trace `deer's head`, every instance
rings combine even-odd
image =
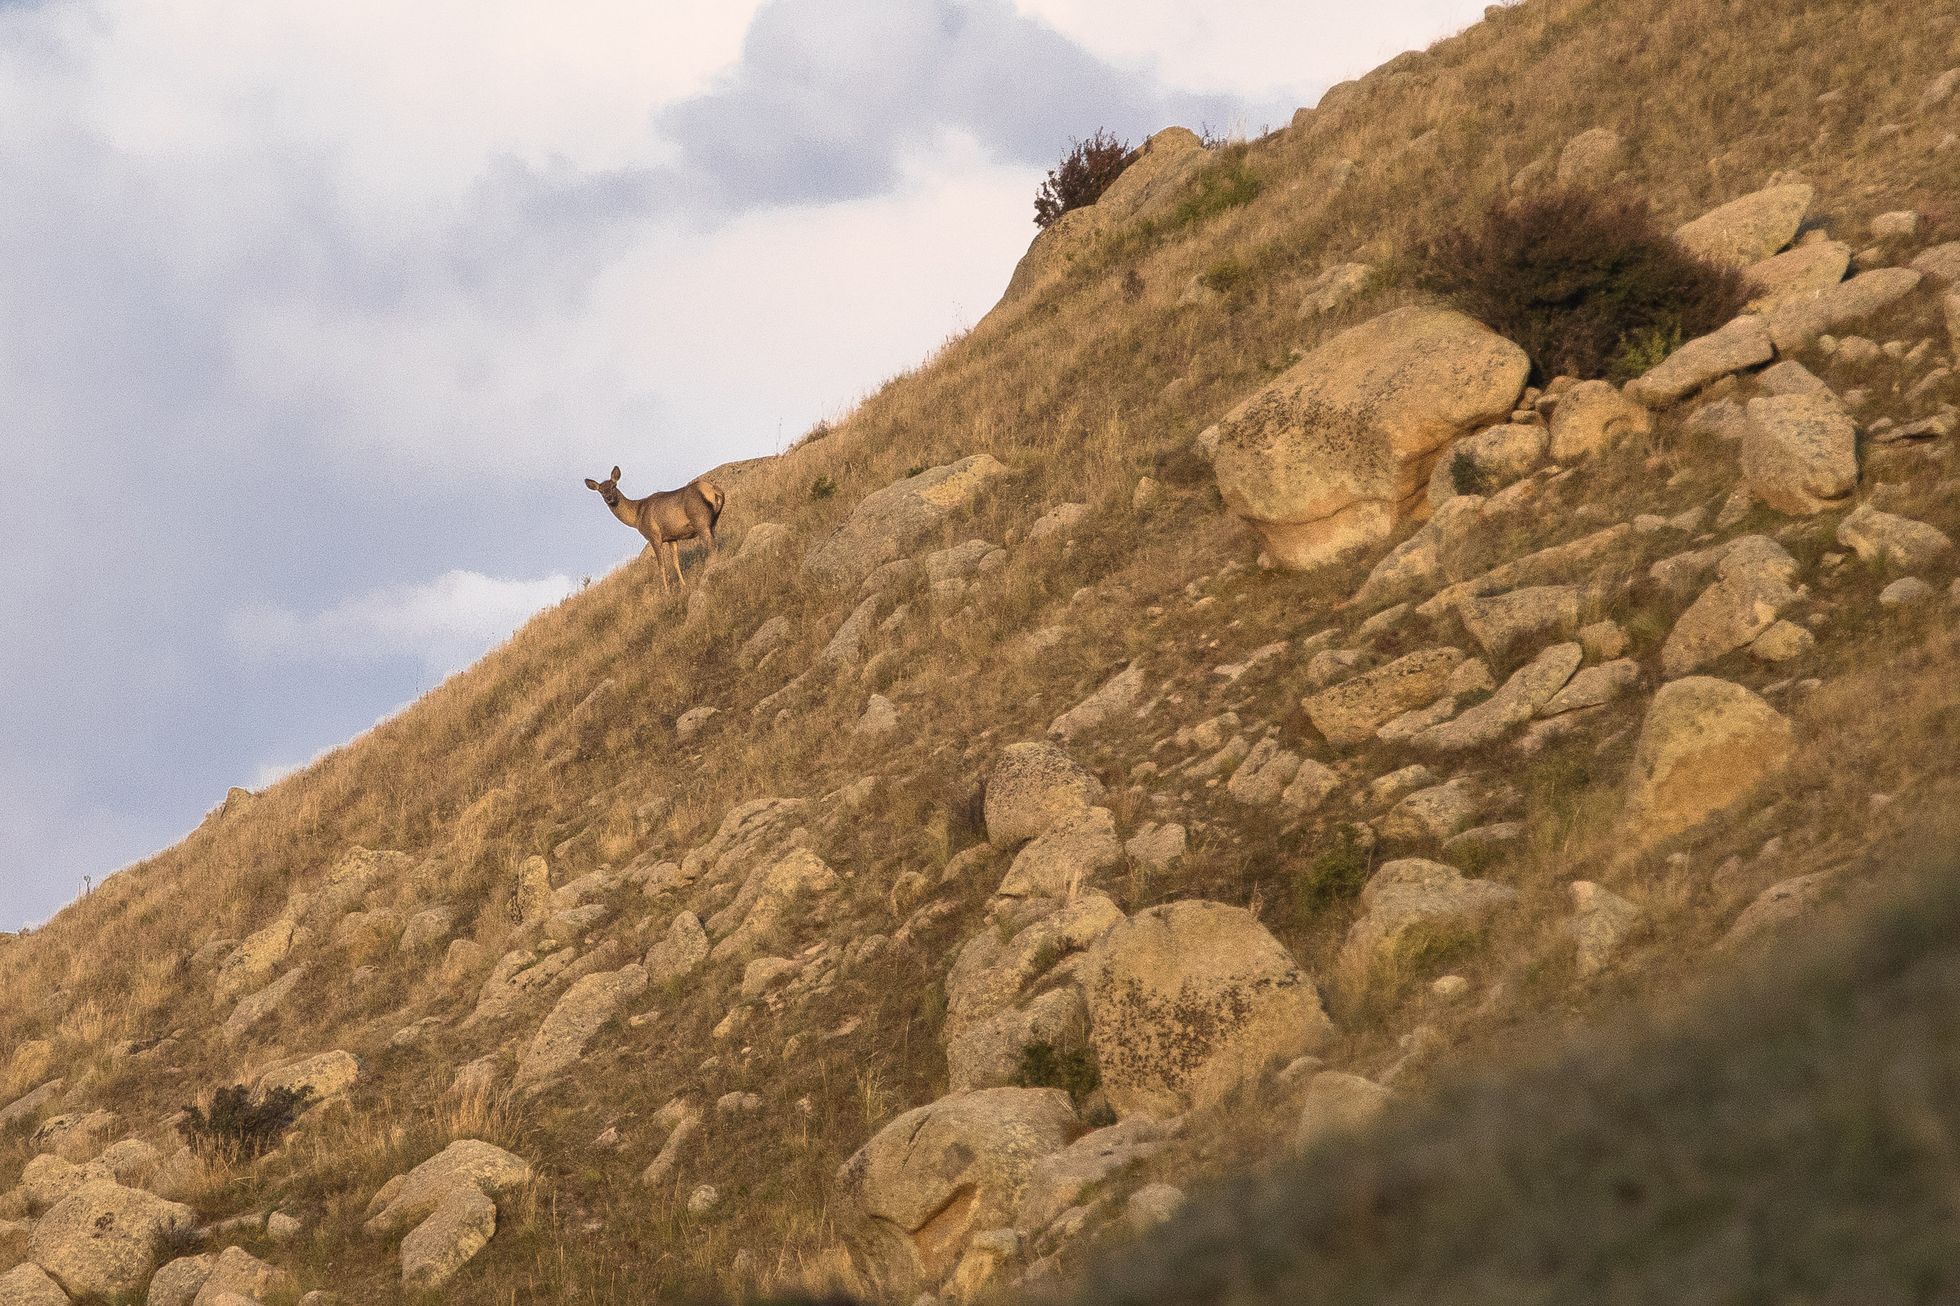
[[[618,488],[618,483],[622,470],[616,465],[612,470],[609,478],[602,482],[587,478],[584,483],[590,489],[599,493],[609,507],[616,506],[621,497]]]

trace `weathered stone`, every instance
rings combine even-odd
[[[279,1090],[305,1090],[310,1104],[320,1104],[341,1096],[359,1080],[361,1068],[358,1059],[346,1050],[333,1050],[286,1063],[262,1073],[256,1084],[255,1092],[260,1098]]]
[[[1517,891],[1487,880],[1465,878],[1459,870],[1427,859],[1409,858],[1384,863],[1369,880],[1360,897],[1361,915],[1351,927],[1341,955],[1344,966],[1362,971],[1377,963],[1393,964],[1406,943],[1433,930],[1455,931],[1475,928],[1489,913],[1514,903]]]
[[[1841,521],[1836,532],[1836,540],[1840,545],[1853,549],[1861,561],[1881,563],[1907,571],[1919,570],[1932,564],[1953,550],[1952,541],[1945,533],[1927,523],[1881,511],[1868,504],[1862,504]]]
[[[1647,409],[1629,399],[1609,381],[1583,381],[1562,394],[1551,418],[1549,440],[1550,457],[1558,463],[1569,463],[1604,452],[1626,439],[1650,434],[1654,423]]]
[[[1313,318],[1339,310],[1365,291],[1373,275],[1373,269],[1367,264],[1350,262],[1328,267],[1314,277],[1302,291],[1299,314],[1303,318]]]
[[[839,1169],[839,1186],[871,1228],[870,1258],[876,1271],[892,1281],[935,1284],[952,1270],[972,1233],[1009,1226],[1015,1203],[1035,1162],[1067,1146],[1076,1129],[1076,1115],[1067,1095],[1059,1090],[1002,1087],[952,1095],[904,1113],[885,1126]]]
[[[220,1002],[231,1001],[246,992],[264,985],[288,955],[293,945],[296,927],[292,920],[283,918],[249,936],[234,949],[221,965],[215,981],[217,997]]]
[[[1569,639],[1578,629],[1581,601],[1579,590],[1570,586],[1536,586],[1517,590],[1487,598],[1469,598],[1458,605],[1457,613],[1465,628],[1489,656],[1502,659],[1521,646]]]
[[[1626,386],[1626,395],[1650,409],[1667,408],[1718,379],[1770,361],[1776,353],[1765,318],[1754,314],[1737,318],[1714,333],[1687,342],[1659,364]]]
[[[1074,981],[1074,958],[1124,918],[1120,910],[1102,893],[1090,891],[1004,940],[998,930],[982,930],[961,947],[946,978],[947,1011],[943,1033],[947,1051],[950,1088],[956,1091],[1011,1082],[1018,1069],[1022,1050],[1032,1042],[1045,1042],[1058,1052],[1086,1046],[1087,1016]]]
[[[1548,444],[1547,430],[1542,426],[1511,423],[1492,427],[1456,441],[1439,459],[1439,467],[1446,462],[1453,485],[1458,491],[1486,495],[1511,484],[1532,471],[1544,461]]]
[[[571,985],[542,1024],[518,1063],[514,1084],[519,1090],[532,1089],[579,1061],[595,1034],[616,1016],[622,1006],[645,991],[650,978],[646,967],[632,964],[619,970],[588,975]]]
[[[808,554],[805,567],[819,576],[834,580],[858,580],[882,563],[910,554],[955,514],[967,508],[1007,469],[990,455],[978,454],[947,465],[932,468],[876,491],[860,502],[842,525]]]
[[[1107,681],[1077,705],[1057,717],[1049,726],[1048,735],[1065,742],[1092,731],[1131,711],[1144,693],[1143,668],[1133,663]]]
[[[1764,315],[1767,331],[1777,350],[1788,353],[1807,347],[1823,334],[1836,332],[1871,317],[1914,290],[1923,278],[1919,272],[1904,268],[1879,268],[1829,287],[1785,295],[1768,307]]]
[[[1933,597],[1935,591],[1928,583],[1916,577],[1904,577],[1887,584],[1878,595],[1879,604],[1885,607],[1900,607],[1919,604]]]
[[[1839,505],[1855,491],[1858,481],[1855,424],[1833,395],[1783,395],[1752,400],[1748,406],[1749,426],[1742,440],[1741,461],[1744,485],[1752,495],[1776,510],[1795,515],[1808,515]]]
[[[1161,1122],[1140,1116],[1086,1134],[1066,1147],[1033,1163],[1015,1207],[1014,1226],[1023,1231],[1037,1234],[1064,1211],[1078,1204],[1091,1188],[1161,1150],[1167,1134]]]
[[[1098,874],[1121,864],[1123,854],[1112,814],[1106,808],[1090,808],[1028,843],[1017,854],[996,892],[998,897],[1066,897]]]
[[[1124,843],[1124,851],[1134,864],[1152,870],[1159,870],[1169,867],[1185,855],[1188,838],[1186,828],[1180,823],[1148,823]]]
[[[1419,790],[1404,797],[1379,822],[1382,838],[1404,842],[1441,841],[1472,824],[1481,808],[1474,785],[1466,778],[1460,777],[1444,784]]]
[[[1411,741],[1413,746],[1426,751],[1453,752],[1478,747],[1494,741],[1527,722],[1570,680],[1583,659],[1583,651],[1577,643],[1562,643],[1549,646],[1530,663],[1518,670],[1489,698],[1445,722],[1421,732]]]
[[[1623,156],[1623,143],[1618,133],[1603,127],[1596,127],[1576,135],[1568,141],[1561,151],[1556,165],[1555,178],[1557,185],[1563,188],[1577,187],[1598,188],[1610,182],[1620,166]]]
[[[1087,518],[1090,509],[1088,504],[1077,502],[1065,502],[1048,511],[1029,526],[1026,538],[1029,543],[1039,543],[1054,538],[1066,538]]]
[[[1850,246],[1841,242],[1822,241],[1798,247],[1751,265],[1743,275],[1753,297],[1752,307],[1765,308],[1786,296],[1827,289],[1841,282],[1849,269],[1852,253]]]
[[[1912,260],[1910,267],[1944,288],[1960,285],[1960,240],[1931,247],[1923,251]]]
[[[795,906],[836,887],[836,872],[806,848],[795,848],[778,861],[751,874],[729,906],[716,913],[708,922],[709,933],[727,931],[710,952],[712,960],[743,960],[772,940]]]
[[[158,1269],[151,1278],[144,1306],[192,1306],[218,1259],[214,1253],[205,1253],[171,1260]],[[8,1299],[0,1292],[0,1306],[4,1306]],[[56,1300],[64,1304],[67,1299],[64,1295]]]
[[[416,1225],[428,1217],[451,1191],[467,1187],[494,1199],[513,1192],[532,1179],[532,1168],[520,1158],[486,1141],[466,1139],[452,1142],[445,1149],[383,1187],[369,1204],[364,1230],[371,1236],[386,1236]]]
[[[240,1000],[223,1027],[223,1033],[229,1039],[240,1039],[268,1016],[280,1008],[308,973],[306,966],[297,966],[261,990]]]
[[[1787,184],[1767,188],[1722,205],[1676,230],[1674,239],[1696,257],[1723,266],[1744,269],[1788,246],[1794,240],[1815,193],[1812,187],[1802,184]]]
[[[1315,759],[1303,759],[1292,780],[1280,796],[1281,806],[1290,812],[1302,814],[1316,810],[1341,784],[1340,776],[1331,768]]]
[[[1730,545],[1717,563],[1717,578],[1678,619],[1662,648],[1662,670],[1669,678],[1680,676],[1745,646],[1763,634],[1798,596],[1791,584],[1798,570],[1794,559],[1776,543],[1763,536],[1751,536]]]
[[[89,1181],[56,1204],[36,1224],[28,1246],[30,1257],[72,1297],[118,1297],[136,1293],[145,1285],[157,1265],[159,1252],[174,1235],[192,1226],[196,1217],[191,1208],[103,1179]]]
[[[1102,797],[1104,787],[1053,744],[1041,742],[1011,744],[1003,750],[987,782],[983,806],[988,841],[997,848],[1012,848],[1078,816]]]
[[[298,1285],[291,1274],[256,1257],[237,1246],[227,1248],[216,1258],[193,1299],[193,1306],[218,1306],[220,1299],[229,1294],[254,1302],[278,1298],[290,1300],[297,1295]]]
[[[1282,747],[1276,738],[1267,738],[1255,744],[1226,785],[1228,795],[1240,802],[1255,806],[1269,806],[1277,803],[1298,772],[1302,758]]]
[[[698,915],[689,911],[683,911],[676,914],[665,935],[648,950],[643,963],[650,983],[663,985],[684,978],[706,961],[712,947]]]
[[[432,950],[448,938],[454,928],[457,914],[454,908],[442,906],[424,910],[408,918],[400,936],[399,947],[404,953],[415,955]]]
[[[1620,826],[1620,845],[1633,855],[1692,827],[1749,796],[1787,761],[1792,745],[1790,722],[1758,696],[1742,686],[1709,677],[1691,676],[1663,685],[1650,704],[1634,754]]]
[[[1378,1083],[1350,1073],[1322,1071],[1309,1080],[1292,1140],[1295,1150],[1304,1150],[1328,1139],[1365,1130],[1386,1112],[1393,1098],[1392,1093]]]
[[[1382,725],[1403,713],[1434,701],[1444,691],[1450,676],[1463,657],[1459,650],[1445,647],[1421,650],[1304,699],[1303,707],[1316,729],[1333,745],[1350,746],[1370,740]]]
[[[429,1216],[403,1238],[400,1250],[403,1284],[407,1289],[425,1291],[440,1287],[486,1246],[497,1228],[497,1207],[490,1197],[475,1186],[459,1185],[446,1191]]]
[[[34,1264],[21,1264],[0,1275],[0,1306],[68,1306],[69,1298],[58,1283]]]
[[[1796,360],[1787,359],[1764,370],[1756,380],[1766,394],[1772,396],[1799,394],[1836,397],[1830,387]]]
[[[1731,946],[1782,928],[1810,912],[1833,886],[1835,878],[1833,872],[1825,871],[1794,878],[1780,882],[1763,891],[1741,912],[1722,941]]]
[[[1751,656],[1763,662],[1778,663],[1799,657],[1810,651],[1816,644],[1815,636],[1805,628],[1787,620],[1779,619],[1748,645]]]
[[[1435,454],[1459,433],[1496,421],[1514,410],[1530,365],[1522,350],[1462,314],[1434,308],[1402,308],[1340,333],[1223,419],[1213,467],[1228,508],[1260,532],[1269,564],[1293,570],[1320,566],[1387,537],[1401,511],[1416,506]]]
[[[1215,1104],[1271,1064],[1319,1049],[1333,1033],[1314,985],[1285,950],[1250,913],[1215,902],[1181,901],[1145,910],[1108,931],[1086,957],[1081,970],[1104,1093],[1120,1118],[1140,1114],[1161,1118]]]
[[[1609,966],[1642,919],[1642,912],[1634,904],[1590,881],[1574,881],[1568,887],[1574,910],[1570,925],[1576,948],[1576,963],[1579,974],[1588,977],[1598,974]]]

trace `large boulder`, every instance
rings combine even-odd
[[[1098,874],[1121,864],[1123,852],[1112,813],[1107,808],[1096,807],[1085,810],[1021,847],[996,892],[1002,898],[1061,898],[1070,896]]]
[[[171,1260],[158,1269],[151,1278],[144,1306],[192,1306],[204,1284],[209,1278],[218,1258],[214,1253],[204,1253]],[[6,1302],[5,1294],[0,1294],[0,1305]]]
[[[1855,423],[1835,396],[1826,394],[1785,394],[1750,400],[1741,451],[1743,483],[1754,497],[1783,513],[1808,516],[1842,504],[1854,493],[1858,482]]]
[[[904,1113],[886,1125],[839,1169],[838,1185],[868,1225],[871,1236],[867,1251],[875,1272],[889,1282],[936,1283],[951,1271],[971,1234],[1007,1226],[1034,1163],[1068,1145],[1079,1129],[1068,1095],[1059,1089],[1000,1087],[949,1096]]]
[[[1688,829],[1750,795],[1785,763],[1792,749],[1792,729],[1788,720],[1752,691],[1727,681],[1694,675],[1663,685],[1650,704],[1636,748],[1620,823],[1620,846],[1634,854]]]
[[[384,1185],[369,1203],[364,1230],[371,1236],[387,1236],[414,1226],[430,1216],[453,1190],[469,1188],[494,1199],[515,1191],[533,1177],[529,1163],[503,1149],[482,1140],[466,1139],[452,1142],[444,1150]]]
[[[72,1297],[120,1298],[141,1290],[157,1266],[160,1253],[172,1238],[194,1225],[195,1215],[191,1208],[108,1180],[92,1180],[58,1203],[39,1220],[30,1239],[29,1256]]]
[[[1626,387],[1626,394],[1651,410],[1665,408],[1721,378],[1771,361],[1776,350],[1763,317],[1745,314],[1712,333],[1687,342]]]
[[[249,990],[265,985],[293,948],[296,927],[292,920],[283,918],[249,936],[235,947],[220,966],[214,983],[219,1002],[231,1001]]]
[[[1332,744],[1348,747],[1371,740],[1382,725],[1400,715],[1434,701],[1446,691],[1451,676],[1464,657],[1459,649],[1439,646],[1411,653],[1376,669],[1333,686],[1303,700],[1303,708],[1316,729]]]
[[[1227,507],[1260,532],[1269,564],[1290,569],[1311,569],[1387,538],[1400,514],[1418,507],[1435,457],[1454,437],[1507,417],[1521,395],[1531,366],[1524,351],[1461,313],[1437,308],[1401,308],[1338,334],[1222,420],[1213,464]]]
[[[1568,463],[1603,452],[1626,439],[1652,433],[1653,419],[1644,406],[1634,402],[1609,382],[1594,380],[1579,383],[1560,395],[1550,423],[1549,448],[1553,461]]]
[[[0,1306],[68,1306],[69,1298],[57,1282],[33,1264],[21,1264],[0,1275]]]
[[[319,1104],[342,1095],[358,1081],[361,1071],[360,1063],[354,1055],[344,1050],[333,1050],[285,1063],[264,1072],[256,1083],[255,1094],[262,1097],[281,1089],[307,1092],[310,1104]]]
[[[1775,624],[1783,610],[1799,597],[1791,584],[1798,572],[1797,562],[1784,550],[1766,536],[1749,536],[1729,547],[1717,564],[1717,578],[1680,617],[1664,643],[1661,656],[1664,675],[1679,677],[1752,642]]]
[[[1777,185],[1731,201],[1678,228],[1674,239],[1696,257],[1721,266],[1743,269],[1787,247],[1794,240],[1814,196],[1813,187],[1803,184]]]
[[[1516,890],[1487,880],[1467,878],[1453,867],[1418,857],[1385,862],[1366,883],[1360,898],[1361,915],[1350,928],[1342,953],[1342,964],[1353,971],[1364,971],[1376,964],[1393,965],[1412,941],[1435,933],[1474,929],[1491,913],[1516,902]]]
[[[1215,1104],[1269,1065],[1320,1049],[1334,1034],[1315,986],[1286,949],[1247,911],[1213,902],[1182,901],[1148,909],[1110,929],[1084,959],[1082,975],[1103,1089],[1119,1118],[1139,1114],[1161,1118]]]
[[[910,555],[956,513],[968,507],[991,482],[1008,470],[990,455],[978,454],[947,465],[931,468],[874,492],[861,501],[842,525],[809,552],[805,568],[824,579],[858,581],[881,564]]]
[[[1085,811],[1102,796],[1103,786],[1052,743],[1028,742],[1006,746],[987,781],[983,809],[988,841],[997,848],[1009,848],[1048,832]]]
[[[584,976],[570,987],[548,1015],[520,1059],[513,1084],[519,1090],[535,1089],[579,1060],[596,1033],[611,1020],[624,1004],[643,993],[649,984],[647,968],[636,964],[617,970]]]
[[[1782,296],[1767,308],[1765,315],[1768,332],[1776,348],[1786,353],[1805,348],[1820,336],[1868,318],[1916,289],[1923,274],[1907,268],[1883,268],[1867,272],[1835,285]]]
[[[1743,274],[1756,306],[1766,307],[1789,295],[1829,289],[1844,280],[1853,252],[1847,243],[1831,241],[1819,241],[1800,246],[1751,265]]]

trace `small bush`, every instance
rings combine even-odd
[[[1426,245],[1418,263],[1417,282],[1526,349],[1540,379],[1562,374],[1583,378],[1635,375],[1658,362],[1679,343],[1719,328],[1744,308],[1748,295],[1741,274],[1691,257],[1658,225],[1644,199],[1564,190],[1514,204],[1496,203],[1477,224],[1450,229]]]
[[[1195,179],[1190,190],[1172,215],[1172,226],[1179,227],[1198,223],[1229,210],[1249,203],[1261,193],[1262,183],[1247,165],[1245,146],[1235,145],[1220,149],[1216,158]]]
[[[207,1111],[193,1105],[185,1107],[185,1117],[179,1124],[180,1133],[195,1154],[230,1164],[253,1159],[273,1149],[311,1103],[310,1089],[276,1088],[257,1098],[242,1084],[216,1090]]]
[[[1035,199],[1035,223],[1044,230],[1054,224],[1066,212],[1093,204],[1107,188],[1137,157],[1136,151],[1106,130],[1099,130],[1087,140],[1074,140],[1058,166],[1049,172]]]
[[[1247,284],[1252,272],[1244,263],[1233,257],[1229,256],[1211,264],[1199,277],[1200,284],[1221,295],[1229,295],[1235,290]]]
[[[810,490],[810,495],[813,500],[824,500],[833,496],[838,488],[834,480],[828,474],[819,474],[812,483]]]
[[[1358,898],[1372,871],[1374,863],[1374,841],[1353,825],[1344,825],[1338,828],[1332,843],[1313,858],[1294,879],[1295,919],[1304,923],[1330,908],[1346,904]]]
[[[1058,1050],[1046,1041],[1036,1041],[1023,1046],[1016,1078],[1017,1086],[1034,1088],[1049,1087],[1064,1089],[1075,1102],[1080,1102],[1101,1087],[1099,1069],[1092,1055],[1085,1049]]]

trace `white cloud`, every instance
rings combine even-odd
[[[1193,4],[1186,0],[1013,0],[1019,12],[1040,18],[1104,58],[1149,69],[1169,84],[1196,91],[1227,88],[1251,100],[1290,94],[1300,103],[1310,103],[1327,85],[1362,74],[1404,50],[1427,46],[1440,36],[1478,21],[1489,0],[1384,0],[1371,4],[1353,4],[1343,0],[1231,0],[1227,3]],[[1238,124],[1251,129],[1284,124]]]
[[[500,579],[465,570],[452,570],[426,583],[385,588],[350,598],[312,615],[273,606],[251,606],[234,614],[229,629],[235,644],[250,653],[264,657],[355,659],[415,657],[430,673],[445,674],[462,668],[513,632],[534,613],[572,593],[578,584],[564,574],[531,580]]]

